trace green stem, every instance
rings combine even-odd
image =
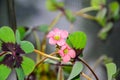
[[[99,8],[89,7],[85,7],[87,8],[84,8],[76,12],[77,13],[86,13],[87,12],[99,10]]]
[[[82,13],[75,13],[76,16],[80,16],[88,19],[95,20],[96,22],[96,18],[95,17],[81,12]]]
[[[36,44],[37,49],[40,50],[40,40],[36,31],[33,31],[34,36]],[[36,61],[38,63],[40,61],[41,55],[37,54]]]
[[[10,26],[13,30],[15,33],[17,26],[16,22],[16,18],[15,9],[14,0],[7,0],[7,6],[8,4],[7,8],[8,6],[8,12],[9,24]]]

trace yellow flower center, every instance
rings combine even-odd
[[[68,53],[68,49],[64,49],[63,51],[65,55],[66,54]]]
[[[60,36],[59,35],[55,35],[54,38],[56,40],[60,40]]]

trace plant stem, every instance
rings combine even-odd
[[[95,17],[81,12],[82,13],[73,13],[77,16],[80,16],[88,19],[95,20],[97,19]]]
[[[55,57],[47,54],[38,50],[34,49],[34,52],[46,57],[49,58],[60,61],[60,58]]]
[[[17,26],[16,22],[16,18],[15,9],[14,0],[7,0],[7,6],[8,4],[7,8],[8,6],[8,12],[9,20],[9,24],[10,26],[13,30],[15,33]]]
[[[58,73],[57,80],[64,80],[63,71],[62,66],[59,66]]]
[[[49,57],[45,57],[39,61],[36,65],[36,69],[41,63],[45,62],[43,61]],[[59,52],[54,52],[49,55],[52,56],[58,53]]]
[[[40,50],[40,40],[37,33],[35,32],[37,31],[33,31],[34,36],[36,44],[37,49]],[[40,61],[41,55],[37,54],[36,61],[38,63]]]
[[[104,55],[100,57],[95,63],[93,68],[94,72],[98,66],[102,61],[103,63],[103,60],[107,57]],[[89,75],[90,76],[92,76],[91,72]]]
[[[80,74],[88,80],[92,80],[89,76],[88,77],[85,73],[81,72]]]
[[[0,56],[4,55],[6,52],[4,51],[0,53]]]
[[[90,66],[83,60],[79,58],[76,58],[88,67],[88,68],[92,73],[96,79],[97,80],[99,80],[97,76]]]
[[[99,10],[99,8],[89,7],[85,7],[87,8],[84,8],[76,12],[77,14],[82,13],[84,13],[92,11]]]

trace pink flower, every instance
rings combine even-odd
[[[68,61],[72,58],[75,58],[76,54],[75,51],[66,44],[64,45],[63,45],[59,51],[59,53],[63,60],[63,62],[70,62]]]
[[[57,28],[53,29],[55,30],[49,32],[47,36],[49,39],[49,43],[53,45],[57,44],[57,45],[61,46],[65,44],[65,40],[63,39],[67,38],[68,34],[68,32],[64,30],[61,30]]]

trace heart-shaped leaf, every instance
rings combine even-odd
[[[25,77],[23,69],[20,67],[19,68],[15,68],[17,74],[18,80],[24,80]]]
[[[21,65],[25,74],[26,75],[30,74],[33,70],[35,65],[34,61],[31,59],[27,57],[23,56],[23,60]]]
[[[106,4],[106,0],[91,0],[91,6],[95,8],[100,8],[101,6]]]
[[[87,38],[85,33],[83,32],[78,31],[78,32],[71,33],[68,37],[66,41],[68,44],[70,46],[76,49],[83,49],[86,45]]]
[[[117,69],[116,64],[111,62],[112,63],[109,63],[105,64],[107,70],[108,80],[112,80],[113,75],[116,73]]]
[[[28,29],[22,26],[19,26],[18,28],[18,32],[19,30],[21,41],[25,36],[25,34],[27,30]]]
[[[110,21],[103,29],[102,27],[102,31],[101,29],[98,35],[100,39],[105,40],[107,38],[108,34],[108,32],[112,29],[113,25],[112,21],[111,23]]]
[[[115,1],[115,2],[110,3],[109,5],[109,9],[111,13],[111,15],[114,19],[118,19],[119,17],[120,12],[119,14],[120,8],[119,3]]]
[[[20,40],[21,42],[20,38],[20,34],[18,30],[16,30],[16,40],[17,44],[20,44]]]
[[[29,53],[33,52],[34,48],[33,44],[31,42],[27,41],[21,41],[20,44],[20,46],[25,53]]]
[[[61,8],[65,5],[64,4],[63,2],[58,2],[55,0],[46,0],[46,8],[50,11],[55,11],[59,8]]]
[[[15,43],[15,36],[13,31],[10,27],[6,26],[2,26],[4,27],[0,28],[0,40],[6,43]]]
[[[11,71],[12,70],[8,67],[2,64],[0,66],[0,80],[6,80],[9,75]]]
[[[67,80],[70,80],[74,78],[80,74],[80,73],[83,69],[83,64],[82,66],[81,62],[76,61],[73,67],[69,77]]]
[[[102,9],[97,13],[96,18],[99,24],[103,26],[101,27],[104,27],[106,23],[106,18],[105,18],[107,13],[107,9],[105,8]]]

